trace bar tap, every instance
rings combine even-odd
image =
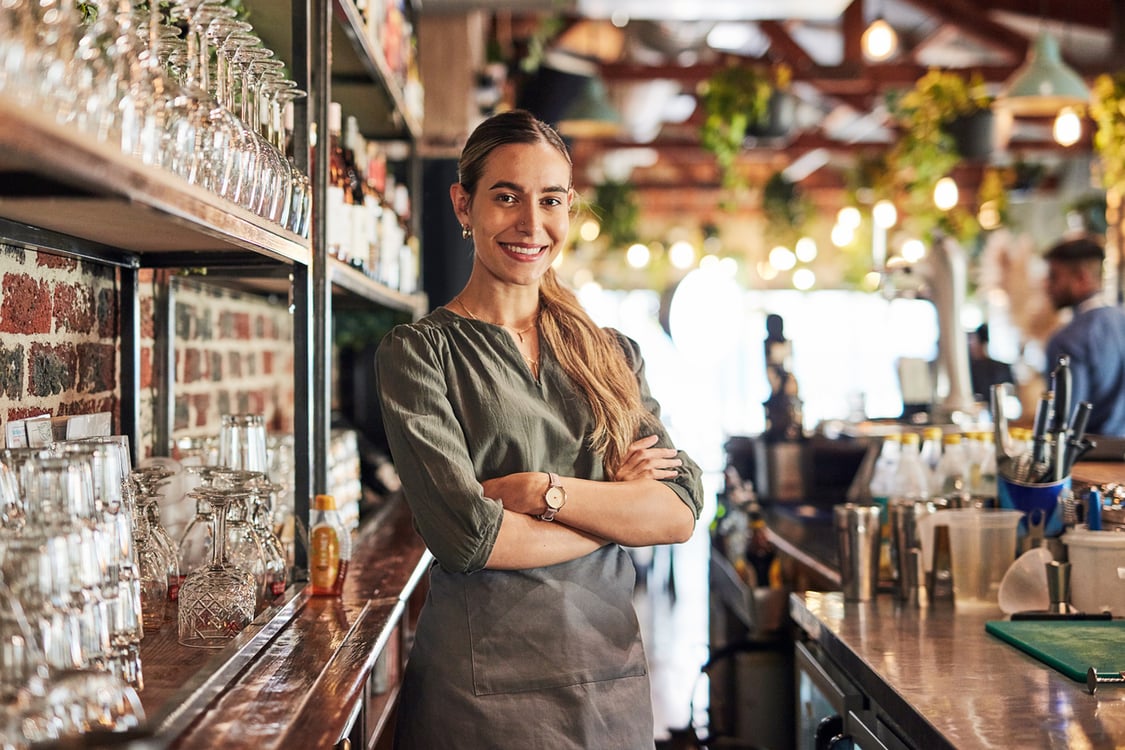
[[[977,407],[972,393],[967,336],[961,325],[961,315],[966,293],[967,265],[964,252],[956,241],[943,235],[937,235],[924,258],[916,263],[892,262],[882,269],[884,295],[890,298],[903,297],[916,297],[929,300],[935,307],[939,321],[936,399],[931,412],[931,422],[950,422],[956,412],[976,413]]]

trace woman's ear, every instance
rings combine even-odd
[[[470,195],[460,183],[453,183],[450,188],[450,196],[453,207],[458,220],[462,225],[470,225],[470,214],[469,210],[471,201]]]

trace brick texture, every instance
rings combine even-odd
[[[0,420],[8,421],[45,413],[63,415],[111,411],[115,431],[119,429],[120,355],[117,270],[112,267],[17,248],[0,243]],[[293,430],[293,388],[292,319],[285,304],[173,276],[175,341],[173,438],[217,435],[222,414],[247,412],[264,414],[271,433]],[[140,274],[140,385],[141,419],[138,449],[142,456],[151,455],[156,394],[154,300],[162,272],[143,270]]]
[[[44,413],[62,415],[109,411],[114,414],[114,428],[118,425],[119,378],[118,305],[116,269],[45,253],[38,253],[0,244],[0,420],[10,421]]]

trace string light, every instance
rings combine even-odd
[[[1065,147],[1073,146],[1082,136],[1082,123],[1078,113],[1074,108],[1068,106],[1061,109],[1055,119],[1053,126],[1053,136],[1056,142]]]
[[[943,211],[948,211],[958,204],[959,196],[959,190],[957,185],[953,178],[947,176],[939,179],[934,188],[933,199],[936,207]]]
[[[894,54],[898,46],[898,37],[892,26],[882,17],[878,17],[870,24],[861,37],[861,43],[865,55],[869,60],[880,62],[888,59]]]

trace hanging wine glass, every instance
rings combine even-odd
[[[178,639],[181,644],[191,647],[220,648],[245,628],[254,618],[256,597],[256,582],[251,574],[231,564],[226,553],[226,516],[230,501],[230,495],[238,490],[218,490],[205,493],[205,498],[211,504],[212,537],[213,543],[210,563],[188,575],[180,589],[179,596]]]

